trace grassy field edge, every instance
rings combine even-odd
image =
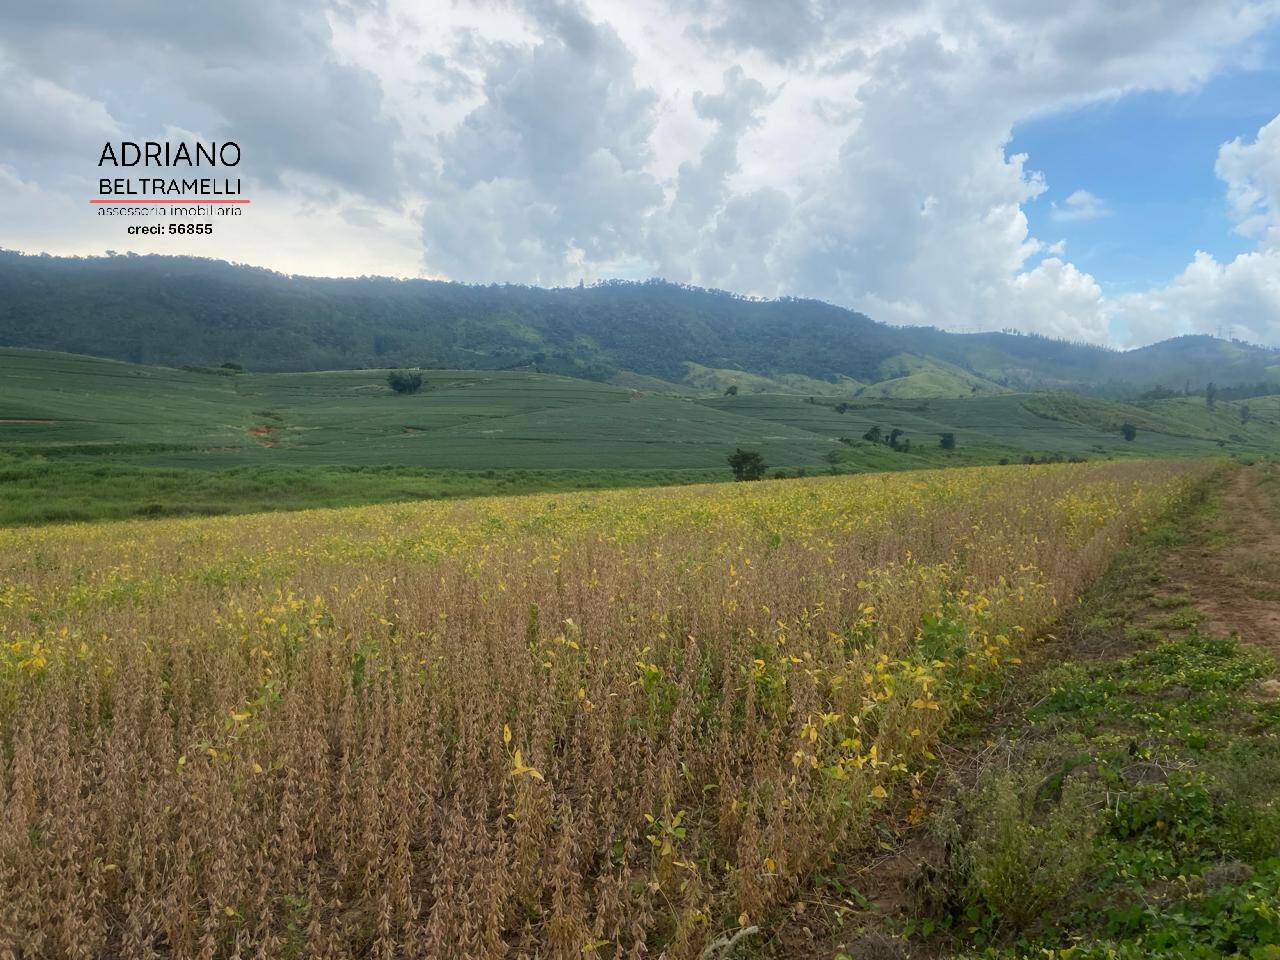
[[[755,954],[869,960],[915,957],[1092,960],[1280,957],[1280,687],[1275,659],[1266,651],[1205,623],[1205,601],[1172,576],[1177,551],[1222,550],[1243,518],[1223,515],[1224,484],[1240,469],[1218,471],[1135,540],[1085,592],[1044,645],[1028,650],[1026,662],[952,723],[931,778],[912,792],[867,848],[820,875]],[[1280,515],[1276,471],[1253,467],[1249,481],[1268,492],[1270,506]]]

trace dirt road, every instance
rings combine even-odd
[[[1189,592],[1203,615],[1201,631],[1213,634],[1237,633],[1243,641],[1268,649],[1280,657],[1280,466],[1266,465],[1238,469],[1228,476],[1215,514],[1210,520],[1206,542],[1172,552],[1165,569],[1170,579],[1169,588]]]

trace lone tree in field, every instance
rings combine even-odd
[[[759,452],[746,450],[739,448],[727,458],[736,481],[752,481],[762,479],[767,469],[767,465]]]
[[[954,450],[956,446],[956,438],[954,432],[945,432],[940,434],[940,447],[945,450]]]
[[[415,393],[421,388],[423,381],[421,373],[416,371],[400,370],[394,370],[388,373],[387,380],[388,384],[396,393],[405,394]]]
[[[1122,425],[1121,430],[1124,440],[1130,442],[1134,440],[1136,436],[1137,430],[1136,426],[1127,422]]]
[[[1209,409],[1215,409],[1217,394],[1217,388],[1215,383],[1211,382],[1207,384],[1205,392],[1206,404]]]
[[[731,385],[726,388],[725,393],[724,391],[725,396],[737,396],[739,392],[739,389],[737,385]]]
[[[863,439],[875,443],[881,442],[882,438],[882,433],[881,429],[878,425],[874,425],[863,435]]]

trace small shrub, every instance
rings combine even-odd
[[[1280,747],[1269,744],[1259,751],[1240,746],[1229,751],[1223,759],[1219,777],[1221,783],[1216,796],[1227,837],[1226,845],[1236,855],[1257,860],[1280,856]]]
[[[418,392],[422,385],[423,379],[420,372],[404,370],[395,370],[388,373],[387,381],[392,390],[400,394],[410,394]]]
[[[1063,789],[1061,800],[1041,819],[1036,816],[1034,786],[1012,772],[992,777],[972,798],[972,837],[964,847],[973,898],[987,904],[999,924],[1024,932],[1049,910],[1064,904],[1084,878],[1094,863],[1099,817],[1091,805],[1085,784],[1072,780]]]
[[[727,458],[736,481],[753,481],[763,478],[768,466],[759,452],[738,448]]]
[[[1173,611],[1155,622],[1155,626],[1173,630],[1194,628],[1201,620],[1201,613],[1194,608],[1184,607]]]

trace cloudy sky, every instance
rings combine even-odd
[[[859,309],[879,320],[965,330],[1012,328],[1127,346],[1196,330],[1280,345],[1280,1],[1085,0],[1053,5],[1027,0],[509,0],[335,0],[235,0],[185,5],[169,0],[53,0],[3,6],[0,30],[0,246],[31,252],[98,255],[107,249],[195,253],[305,274],[413,276],[545,284],[656,276],[750,294],[814,296]],[[130,240],[120,223],[92,215],[102,143],[122,140],[237,140],[251,209],[210,238]]]

